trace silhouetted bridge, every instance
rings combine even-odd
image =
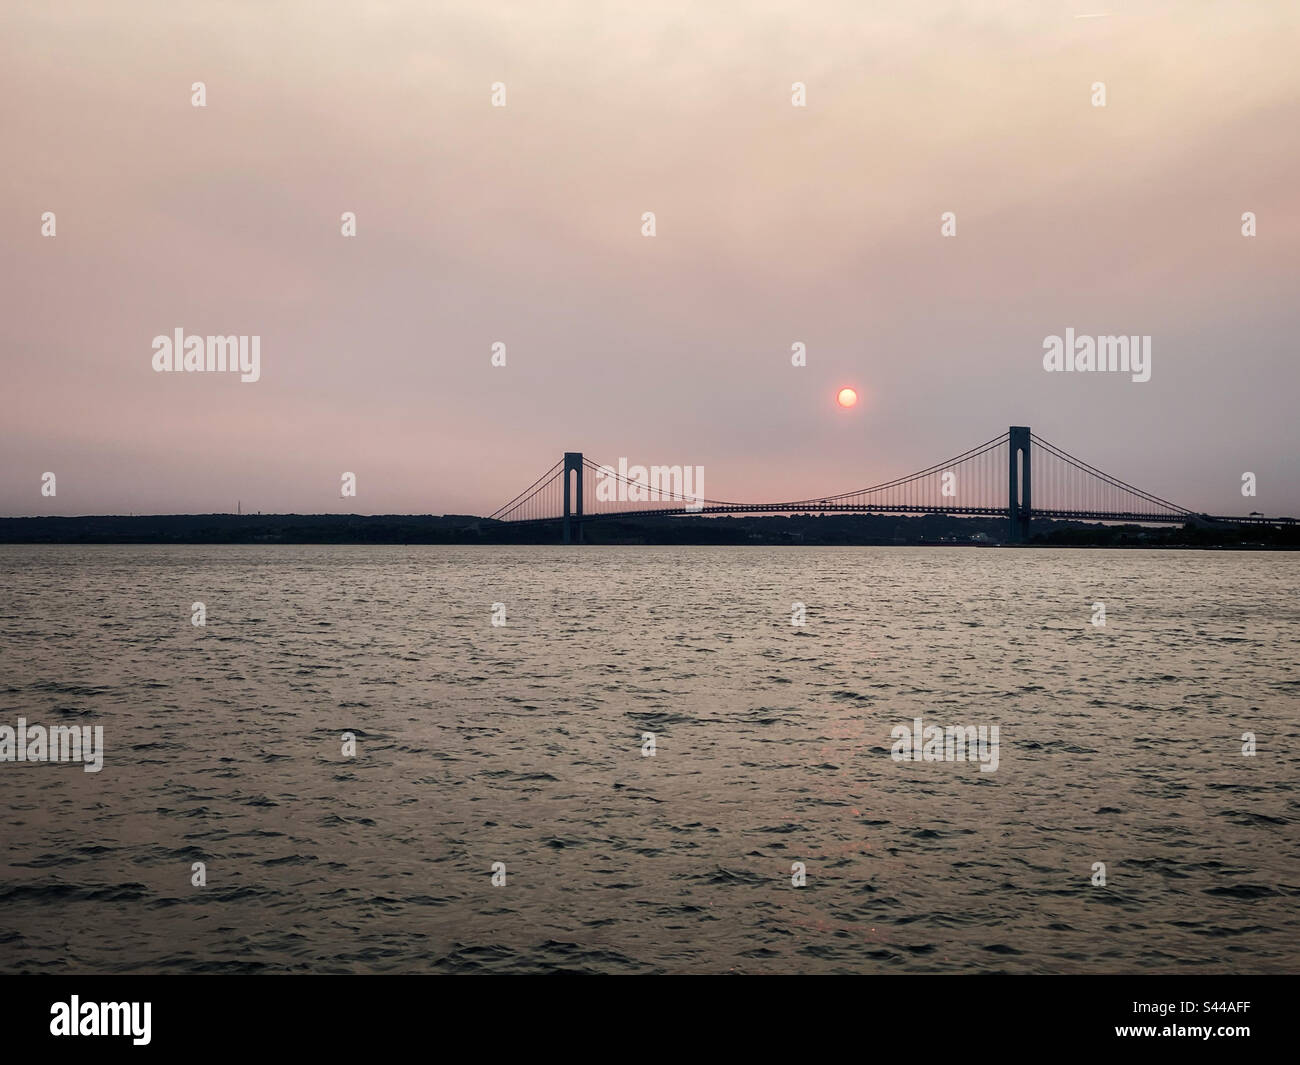
[[[1013,426],[1002,434],[947,461],[883,483],[841,494],[775,502],[731,502],[705,498],[693,485],[689,468],[652,466],[618,470],[588,461],[581,453],[569,452],[523,492],[489,517],[511,523],[560,522],[566,544],[584,522],[616,518],[709,514],[840,512],[847,513],[931,514],[1008,517],[1011,542],[1027,542],[1032,518],[1071,519],[1121,523],[1174,523],[1295,524],[1295,518],[1268,518],[1256,513],[1241,517],[1198,514],[1113,477],[1035,435],[1029,427]]]

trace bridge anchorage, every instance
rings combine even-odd
[[[1267,518],[1259,514],[1237,517],[1197,514],[1103,472],[1033,433],[1028,426],[1012,426],[1005,432],[942,463],[890,481],[834,495],[772,502],[732,502],[694,497],[682,482],[680,467],[650,467],[644,480],[633,480],[610,467],[597,465],[579,452],[568,452],[523,492],[488,517],[517,524],[559,523],[564,543],[581,542],[583,523],[605,519],[696,514],[795,513],[817,512],[961,515],[1008,518],[1008,542],[1028,543],[1033,518],[1070,519],[1136,524],[1206,522],[1249,524],[1295,524],[1294,518]]]

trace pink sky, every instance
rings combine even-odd
[[[710,497],[761,500],[847,490],[930,465],[1020,423],[1107,471],[1196,510],[1299,514],[1300,258],[1300,4],[1278,3],[549,3],[7,3],[0,8],[0,126],[5,194],[0,199],[1,515],[246,511],[489,513],[571,449],[598,461],[704,465]],[[1065,332],[1152,335],[1153,378],[1044,373],[1043,338]],[[153,372],[151,341],[174,331],[261,336],[261,379]],[[852,412],[834,408],[835,391],[847,383],[864,396]],[[338,497],[342,472],[357,473],[357,498]],[[1257,473],[1259,497],[1241,499],[1242,472]],[[341,212],[357,213],[358,236],[340,236]],[[957,213],[958,236],[940,237],[942,212]],[[490,366],[492,342],[507,344],[508,366]],[[1258,237],[1241,236],[1242,212],[1256,212]],[[807,108],[790,106],[794,81],[807,83]],[[192,82],[206,82],[207,107],[191,107]],[[808,366],[790,366],[793,342],[807,344]],[[655,211],[658,236],[641,236],[642,212]],[[57,237],[41,236],[43,211],[56,212]],[[40,495],[44,471],[58,475],[56,498]],[[1107,107],[1090,104],[1095,81],[1106,82]],[[507,85],[507,107],[490,106],[496,81]]]

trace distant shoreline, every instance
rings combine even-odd
[[[1300,550],[1300,526],[1138,526],[1035,519],[1029,544],[1009,544],[1006,518],[838,514],[826,516],[804,514],[787,516],[693,517],[593,520],[582,524],[582,541],[590,545],[659,546],[676,545],[791,546],[983,546],[1233,549],[1238,550]],[[64,544],[209,545],[222,544],[561,545],[561,524],[520,525],[467,515],[203,514],[195,515],[112,515],[16,517],[0,518],[0,544]]]

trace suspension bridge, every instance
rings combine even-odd
[[[942,514],[1008,518],[1010,543],[1028,542],[1032,518],[1079,520],[1132,524],[1175,523],[1295,524],[1295,518],[1268,518],[1256,513],[1241,517],[1198,514],[1104,472],[1036,435],[1029,427],[1012,426],[1004,433],[954,457],[911,474],[874,485],[832,495],[771,502],[733,502],[705,498],[698,488],[703,478],[692,481],[689,467],[608,467],[592,462],[579,452],[569,452],[526,489],[488,517],[508,523],[560,523],[565,544],[580,536],[584,522],[619,518],[711,514],[804,513]]]

